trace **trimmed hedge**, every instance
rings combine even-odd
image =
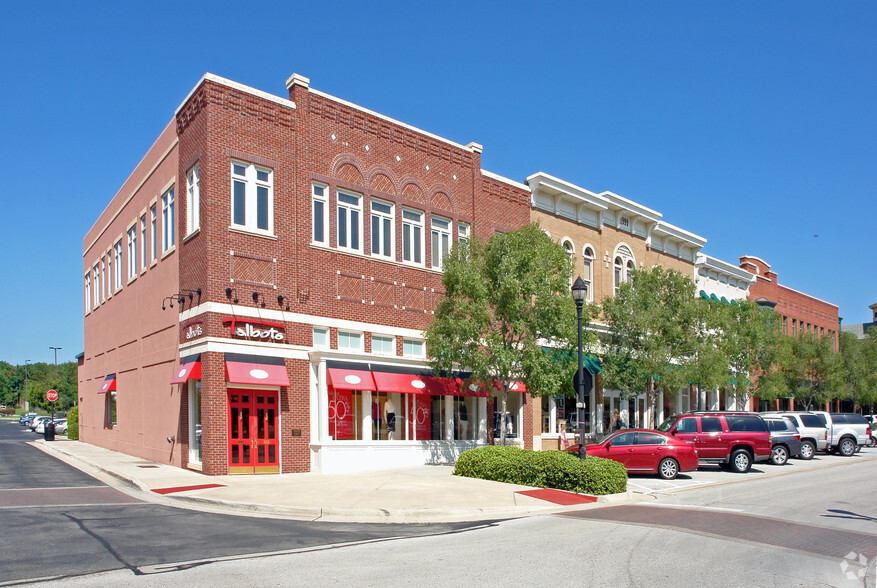
[[[590,456],[583,460],[568,452],[560,451],[531,451],[509,446],[485,446],[464,451],[457,460],[454,471],[455,475],[536,487],[551,488],[595,495],[613,494],[626,491],[627,473],[623,465],[615,461]]]
[[[78,431],[78,427],[79,423],[78,418],[78,406],[74,406],[67,412],[67,437],[71,440],[79,440]]]

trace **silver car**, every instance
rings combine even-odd
[[[761,413],[765,415],[780,415],[791,419],[800,434],[802,444],[799,457],[806,460],[812,459],[817,451],[826,451],[829,441],[829,430],[825,418],[818,413],[806,411],[781,411]]]

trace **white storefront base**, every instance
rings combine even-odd
[[[453,464],[462,452],[485,444],[478,441],[426,441],[382,441],[378,443],[353,441],[330,442],[324,444],[312,443],[311,448],[313,471],[326,474],[370,470],[393,469],[403,467],[443,464]]]

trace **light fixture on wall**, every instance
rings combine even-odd
[[[284,310],[288,311],[290,310],[289,301],[289,296],[279,295],[277,297],[278,304],[282,307],[284,307]],[[284,306],[285,303],[285,308]]]
[[[178,297],[177,295],[173,295],[171,296],[166,296],[162,301],[162,307],[161,305],[162,310],[166,310],[166,307],[165,302],[169,302],[169,307],[173,309],[173,301],[177,299],[179,303]]]
[[[233,303],[237,304],[239,301],[237,297],[236,292],[233,288],[229,287],[228,286],[225,290],[226,297],[233,300]],[[233,299],[232,295],[234,295]]]
[[[258,292],[254,291],[252,294],[252,296],[254,303],[259,303],[259,298],[260,294]],[[260,305],[260,306],[264,308],[265,306],[264,296],[263,299]]]

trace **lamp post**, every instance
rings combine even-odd
[[[575,281],[571,289],[576,306],[577,311],[578,333],[578,367],[577,376],[578,380],[577,387],[577,416],[580,433],[579,458],[586,459],[584,417],[585,419],[584,402],[584,386],[582,332],[582,312],[583,304],[588,294],[588,286],[579,275]]]
[[[25,360],[25,383],[24,400],[24,404],[25,414],[29,413],[28,390],[28,363],[32,360]]]
[[[57,352],[63,348],[50,346],[50,349],[54,350],[54,361],[55,363],[54,372],[56,384],[59,387],[57,367]],[[54,429],[54,417],[55,407],[53,402],[51,414],[52,418],[51,420],[52,424],[53,431]]]

